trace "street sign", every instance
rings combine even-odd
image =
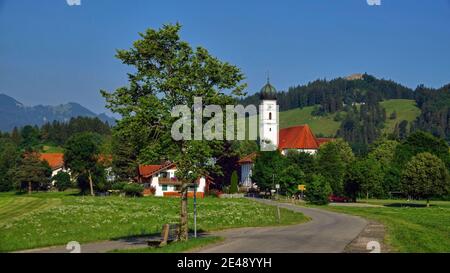
[[[276,184],[275,187],[276,189],[280,189],[280,185],[278,184]]]
[[[306,185],[298,185],[298,190],[301,191],[305,191],[306,189]]]

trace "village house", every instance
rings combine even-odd
[[[260,134],[260,142],[262,147],[268,143],[280,151],[282,155],[286,155],[290,152],[294,151],[299,152],[304,152],[312,155],[316,154],[321,145],[334,140],[331,138],[316,138],[311,129],[308,125],[303,125],[286,128],[279,130],[277,104],[277,90],[268,82],[260,91],[261,108],[260,119],[260,126],[259,130]],[[242,158],[238,161],[241,171],[240,185],[243,187],[250,188],[255,187],[251,179],[254,162],[257,156],[257,153],[252,153]]]
[[[64,158],[64,154],[62,153],[40,153],[39,156],[40,160],[45,161],[47,162],[52,170],[52,178],[60,172],[66,172],[70,174],[70,170],[66,168],[65,169]],[[98,161],[99,162],[105,165],[105,166],[110,165],[112,159],[111,156],[108,156],[100,155]],[[108,166],[105,170],[106,177],[107,181],[113,181],[115,178],[112,172],[112,168]],[[52,184],[54,184],[54,181],[52,181]]]
[[[47,162],[52,170],[52,177],[56,175],[61,171],[63,172],[67,172],[66,168],[64,166],[64,154],[62,153],[43,153],[39,155],[40,159],[40,160],[45,161]]]
[[[149,195],[153,194],[158,197],[180,197],[182,193],[180,193],[182,182],[176,178],[175,174],[177,169],[175,164],[171,163],[159,165],[139,165],[139,171],[138,182],[145,186],[144,195]],[[196,197],[201,198],[208,192],[210,184],[212,183],[212,178],[208,176],[197,179],[196,184]],[[194,197],[194,188],[190,187],[188,191],[188,197]]]

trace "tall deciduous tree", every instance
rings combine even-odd
[[[450,185],[449,174],[443,162],[438,157],[427,152],[421,153],[415,156],[407,163],[402,175],[402,183],[404,192],[410,196],[415,197],[427,198],[427,206],[429,206],[429,201],[432,196],[442,196],[450,191]]]
[[[313,204],[321,205],[325,205],[329,203],[329,197],[332,193],[332,189],[330,185],[326,179],[321,175],[315,175],[312,177],[312,181],[308,187],[306,193],[306,200],[309,202]]]
[[[350,147],[347,142],[340,140],[330,142],[323,145],[318,152],[317,163],[319,173],[327,180],[330,185],[332,189],[334,194],[339,195],[343,194],[344,190],[344,177],[346,170],[347,166],[354,161],[354,156],[352,151]]]
[[[383,172],[380,163],[370,157],[369,159],[360,160],[356,162],[349,167],[345,176],[345,188],[346,194],[352,198],[355,202],[358,193],[361,193],[365,195],[366,199],[368,199],[370,195],[380,197],[383,193],[382,183],[383,181]]]
[[[397,147],[394,160],[394,163],[401,167],[402,167],[414,156],[420,153],[428,152],[440,158],[450,171],[450,158],[449,147],[445,140],[441,138],[438,138],[429,133],[421,131],[417,131],[409,136],[402,144]]]
[[[254,166],[252,173],[252,181],[257,184],[259,188],[263,190],[267,190],[274,189],[276,184],[278,184],[279,180],[283,174],[283,170],[285,167],[286,159],[282,156],[278,150],[274,151],[261,152],[256,158]]]
[[[123,63],[134,67],[136,72],[128,74],[129,85],[118,89],[112,93],[102,91],[110,109],[122,117],[117,126],[116,131],[122,138],[126,138],[133,149],[137,151],[138,163],[158,163],[169,160],[177,165],[176,177],[182,181],[181,193],[180,228],[180,240],[188,240],[187,211],[187,193],[189,184],[193,183],[201,176],[207,175],[214,171],[219,172],[214,160],[221,157],[223,141],[208,141],[198,140],[192,141],[185,139],[175,141],[171,136],[171,127],[176,119],[171,116],[171,112],[174,107],[180,105],[185,105],[193,109],[195,97],[201,97],[204,105],[216,105],[223,106],[236,103],[232,95],[240,96],[246,85],[240,83],[245,78],[237,67],[211,56],[207,50],[201,47],[194,49],[186,42],[181,40],[179,34],[181,25],[165,25],[159,29],[149,29],[144,33],[140,34],[141,38],[135,42],[132,48],[128,50],[119,50],[116,55]]]
[[[94,197],[94,186],[93,177],[99,167],[98,162],[100,150],[101,141],[100,136],[92,133],[81,133],[73,136],[68,140],[65,146],[64,158],[64,162],[66,167],[71,170],[72,174],[76,177],[83,176],[87,177],[89,181],[90,193]]]

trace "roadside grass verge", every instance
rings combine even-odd
[[[190,251],[201,248],[210,244],[219,243],[225,239],[221,237],[212,236],[208,237],[192,238],[187,241],[183,242],[175,242],[171,243],[164,247],[153,247],[139,248],[119,250],[112,251],[111,253],[180,253]]]
[[[82,243],[131,237],[155,235],[159,234],[164,223],[179,223],[180,198],[157,198],[153,197],[137,198],[75,196],[73,192],[67,193],[39,193],[30,195],[0,194],[0,208],[4,215],[0,217],[0,252],[4,252],[65,244],[71,241],[77,241]],[[198,210],[197,225],[199,232],[244,227],[254,227],[299,224],[309,220],[303,214],[287,210],[282,210],[280,223],[278,221],[276,207],[261,204],[245,199],[221,199],[209,198],[198,199]],[[193,228],[192,224],[193,220],[192,199],[189,199],[189,229]]]
[[[337,212],[345,213],[359,216],[377,221],[385,225],[387,233],[385,238],[386,242],[395,252],[410,253],[450,253],[450,202],[432,202],[432,207],[426,208],[423,202],[408,202],[404,200],[370,200],[369,203],[374,204],[384,205],[384,207],[350,207],[328,206],[326,209]]]

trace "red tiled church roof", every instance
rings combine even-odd
[[[303,125],[282,129],[279,132],[279,143],[278,150],[293,149],[313,149],[317,150],[322,145],[326,143],[335,140],[331,138],[316,138],[312,131],[308,125]],[[253,163],[258,153],[253,153],[241,158],[238,162],[238,164],[249,164]]]
[[[290,149],[318,149],[320,145],[308,125],[299,126],[282,129],[279,132],[279,150]]]

